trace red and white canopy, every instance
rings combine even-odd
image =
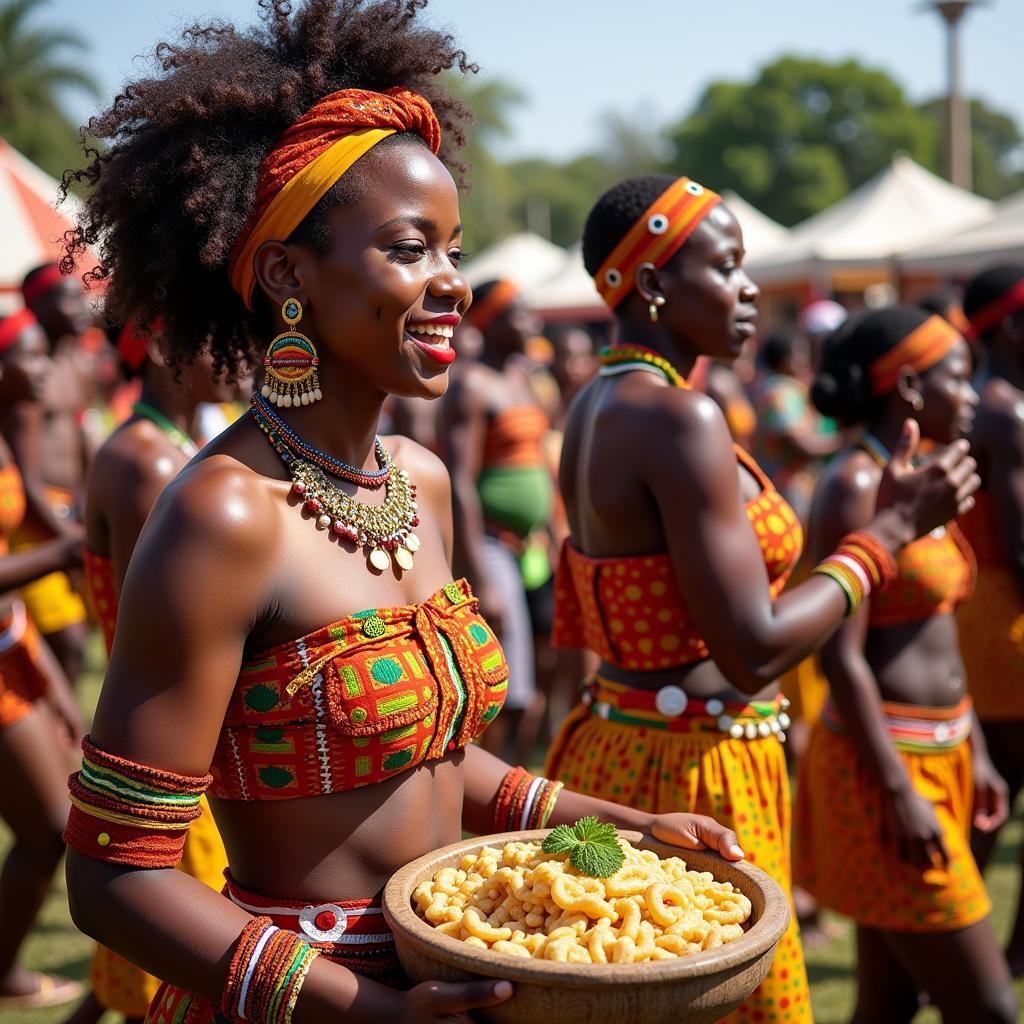
[[[35,266],[59,258],[61,254],[61,241],[65,232],[71,228],[80,208],[80,202],[72,195],[57,209],[59,183],[0,138],[0,310],[9,311],[21,305],[19,290],[24,275]]]

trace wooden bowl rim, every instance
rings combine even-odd
[[[431,852],[405,865],[392,876],[385,887],[382,904],[385,917],[396,936],[400,935],[431,958],[473,974],[532,983],[570,982],[582,988],[622,984],[669,984],[698,977],[714,975],[757,959],[779,941],[789,924],[790,913],[786,894],[769,875],[745,861],[727,861],[712,850],[689,850],[664,843],[645,833],[640,840],[644,848],[655,848],[661,857],[677,855],[688,862],[693,855],[726,864],[743,874],[764,896],[764,911],[755,923],[742,937],[715,949],[671,960],[617,966],[609,971],[604,965],[576,964],[519,958],[476,948],[441,934],[414,913],[411,894],[423,869],[482,847],[543,840],[550,832],[550,828],[482,836],[463,840]],[[619,833],[636,843],[635,833]]]

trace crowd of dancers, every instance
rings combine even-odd
[[[66,182],[87,185],[84,214],[62,261],[33,269],[22,285],[23,308],[0,321],[0,790],[0,812],[14,838],[0,875],[0,1009],[68,1005],[69,1021],[90,1024],[108,1010],[156,1023],[447,1020],[510,997],[509,983],[414,985],[404,980],[378,899],[386,879],[406,862],[461,836],[575,821],[584,814],[762,867],[788,892],[795,911],[765,980],[728,1020],[733,1024],[813,1019],[802,943],[818,936],[824,907],[857,925],[857,1022],[908,1021],[928,1001],[950,1022],[1017,1020],[1012,976],[1024,972],[1024,912],[1001,950],[982,873],[1024,777],[1024,264],[990,267],[955,293],[853,313],[823,299],[772,332],[760,326],[739,223],[708,183],[655,174],[629,178],[595,198],[583,235],[583,259],[611,318],[593,325],[541,322],[510,279],[469,287],[463,274],[456,174],[466,115],[441,74],[473,67],[451,37],[421,25],[418,2],[280,0],[256,27],[200,26],[161,50],[160,70],[130,84],[90,129],[103,145]],[[87,984],[27,970],[18,959],[65,850],[71,917],[98,944]],[[109,656],[96,714],[86,723],[75,692],[95,628]],[[99,253],[99,308],[81,291],[81,265],[89,246]]]

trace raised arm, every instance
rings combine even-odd
[[[845,619],[848,601],[837,583],[819,574],[772,602],[761,550],[744,508],[730,437],[721,411],[708,396],[660,389],[652,399],[646,435],[660,440],[655,444],[638,446],[638,466],[659,510],[680,589],[711,654],[727,678],[744,692],[756,692],[819,648]],[[918,437],[916,425],[908,426],[882,483],[884,497],[867,527],[891,552],[957,514],[978,484],[973,460],[966,458],[967,444],[959,442],[919,469],[910,468]]]

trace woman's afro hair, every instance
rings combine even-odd
[[[820,368],[814,379],[811,391],[812,401],[819,411],[845,425],[861,424],[870,419],[878,405],[885,401],[885,396],[873,395],[870,374],[870,365],[933,315],[919,307],[894,305],[852,317],[825,340]]]
[[[968,284],[965,290],[963,302],[964,313],[970,320],[983,309],[1000,299],[1024,279],[1024,264],[1009,263],[992,266],[978,273]],[[981,341],[989,342],[997,332],[998,323],[981,334]]]
[[[379,91],[402,85],[423,94],[432,104],[443,131],[442,159],[463,143],[468,111],[443,88],[443,73],[476,71],[450,35],[421,25],[417,16],[428,0],[259,0],[260,23],[244,30],[219,20],[185,29],[180,40],[156,45],[156,74],[127,84],[108,110],[92,119],[82,137],[88,163],[65,174],[63,187],[84,186],[88,196],[78,228],[68,234],[62,269],[69,273],[90,245],[99,253],[99,265],[88,270],[86,281],[108,281],[107,316],[119,321],[134,318],[145,331],[158,321],[169,362],[179,366],[209,348],[217,370],[235,374],[252,362],[267,339],[259,317],[247,311],[225,272],[229,254],[254,205],[259,164],[282,132],[325,95],[348,87]],[[312,242],[325,233],[314,224],[345,196],[342,179],[314,209],[294,235]]]

